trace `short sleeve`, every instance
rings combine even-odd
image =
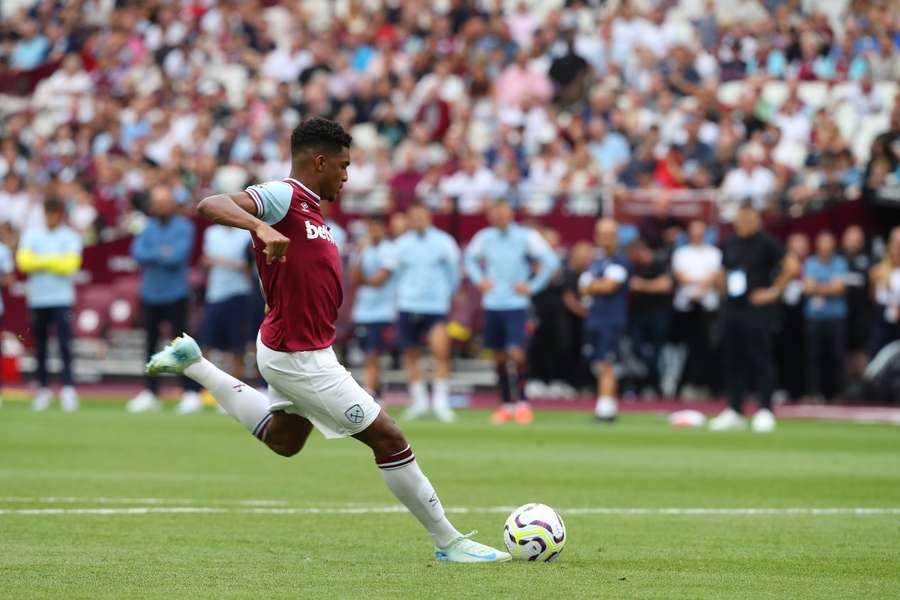
[[[544,253],[553,252],[549,245],[541,235],[536,231],[532,229],[526,230],[526,241],[527,251],[530,257],[535,258],[542,256]]]
[[[835,262],[835,274],[841,276],[846,275],[849,271],[848,263],[844,257],[838,256]]]
[[[579,289],[584,287],[588,285],[593,282],[595,278],[592,272],[589,270],[584,272],[579,276],[577,281],[577,285]]]
[[[67,251],[72,254],[81,254],[83,249],[82,242],[80,235],[73,230],[70,230],[69,238],[67,241]]]
[[[14,266],[10,250],[4,245],[0,243],[0,275],[7,275],[13,272]]]
[[[384,269],[390,271],[394,271],[397,267],[397,256],[395,244],[390,242],[383,245],[379,254],[378,265],[380,269]]]
[[[628,278],[628,271],[623,265],[614,263],[606,267],[603,272],[603,278],[611,280],[619,284],[624,283]]]
[[[25,250],[36,250],[34,240],[35,235],[33,229],[26,229],[23,233],[20,239],[19,244],[19,248]]]
[[[779,242],[770,236],[767,236],[769,259],[771,263],[776,264],[781,262],[785,255],[784,249]]]
[[[281,221],[288,212],[293,197],[294,189],[290,184],[282,181],[272,181],[250,186],[244,190],[256,202],[257,212],[256,216],[268,224],[273,225]]]
[[[445,253],[449,261],[455,263],[460,260],[460,250],[454,239],[448,234],[444,234]]]

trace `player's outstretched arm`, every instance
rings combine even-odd
[[[218,224],[244,229],[253,232],[265,245],[265,252],[268,264],[274,261],[284,262],[290,240],[271,226],[255,216],[257,211],[257,203],[245,192],[233,194],[218,194],[204,198],[198,205],[198,212],[205,218]]]

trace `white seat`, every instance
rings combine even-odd
[[[828,100],[829,96],[828,84],[824,82],[803,82],[798,85],[798,96],[803,103],[815,109],[825,106]]]
[[[353,137],[354,145],[360,148],[370,152],[374,151],[377,145],[378,139],[378,134],[375,125],[371,123],[362,123],[352,127],[350,134]]]
[[[845,81],[836,84],[832,87],[829,93],[829,103],[834,104],[844,101],[850,98],[859,92],[859,84],[854,81]]]
[[[852,105],[845,101],[840,101],[834,108],[831,115],[840,131],[845,140],[852,140],[859,120],[855,109]]]
[[[762,98],[773,105],[776,109],[782,105],[787,98],[789,93],[788,83],[782,81],[770,81],[764,85],[762,92]]]
[[[855,157],[862,162],[868,161],[871,151],[872,144],[876,137],[882,133],[888,131],[890,124],[889,115],[885,114],[863,117],[860,121],[858,129],[851,141],[851,148]]]

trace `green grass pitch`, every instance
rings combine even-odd
[[[900,584],[900,427],[820,422],[782,422],[775,435],[715,434],[700,430],[673,430],[658,416],[626,416],[614,427],[599,426],[577,413],[539,413],[532,428],[491,428],[484,412],[464,412],[455,427],[428,421],[402,424],[422,466],[436,486],[446,507],[470,509],[450,516],[460,530],[478,529],[478,540],[500,545],[504,513],[487,509],[540,501],[559,509],[568,527],[568,546],[558,562],[466,566],[435,563],[427,535],[408,513],[365,510],[397,504],[383,484],[367,448],[352,440],[326,441],[315,433],[303,453],[289,460],[274,455],[227,417],[211,414],[178,417],[171,413],[127,416],[122,404],[87,402],[80,412],[32,414],[24,403],[6,403],[0,414],[0,599],[32,598],[446,598],[779,598],[898,598]],[[801,508],[802,512],[665,514],[664,508]],[[870,514],[812,514],[806,508],[883,508]],[[639,514],[565,511],[598,508],[651,509]],[[103,509],[85,515],[77,509]]]

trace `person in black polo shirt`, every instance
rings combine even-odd
[[[847,364],[850,379],[860,379],[868,362],[867,347],[869,342],[873,315],[869,286],[868,275],[874,262],[866,251],[866,242],[863,230],[859,225],[852,225],[844,231],[842,238],[842,250],[848,265],[849,272],[846,279],[847,321],[846,326],[848,359]]]
[[[630,308],[628,332],[633,346],[632,350],[646,368],[645,375],[640,378],[639,384],[643,395],[650,393],[658,397],[662,397],[662,390],[660,370],[660,354],[667,337],[671,320],[673,280],[669,268],[669,257],[662,251],[654,253],[643,239],[639,238],[630,243],[626,252],[634,270],[630,281]]]
[[[771,401],[775,383],[775,376],[772,358],[772,305],[780,298],[785,286],[800,270],[795,258],[785,254],[780,244],[761,229],[760,215],[753,207],[745,206],[740,209],[734,222],[735,234],[724,243],[722,287],[724,294],[722,342],[725,356],[725,380],[730,406],[710,422],[710,428],[717,431],[741,429],[745,426],[741,411],[746,384],[752,381],[755,385],[760,406],[752,421],[753,431],[769,432],[775,429],[775,419],[771,409]]]

